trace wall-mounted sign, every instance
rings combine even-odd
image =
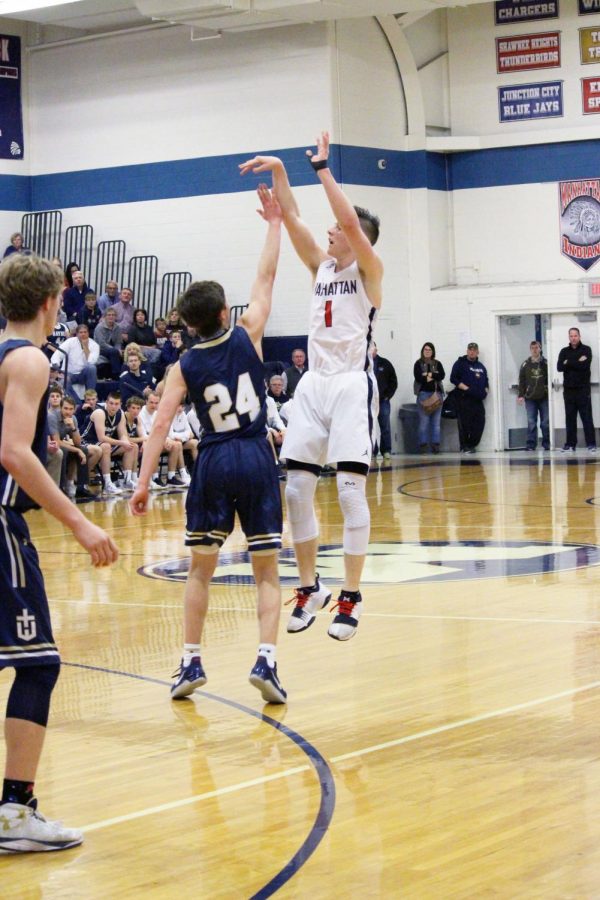
[[[600,258],[600,179],[590,179],[586,180],[559,182],[560,235],[561,239],[561,253],[585,270],[590,269]]]
[[[534,21],[559,17],[559,0],[497,0],[494,5],[495,9],[495,24],[500,25],[526,21]]]
[[[561,64],[560,49],[560,31],[515,36],[496,39],[497,72],[500,73],[557,67]]]
[[[578,0],[578,15],[586,15],[600,13],[600,0]]]
[[[579,29],[580,53],[581,64],[589,64],[600,63],[600,25],[595,27]]]
[[[21,42],[19,37],[13,36],[0,35],[0,159],[22,159],[24,150],[23,138],[21,99]]]
[[[582,110],[584,114],[595,114],[600,113],[600,75],[599,77],[581,78],[582,92]]]
[[[499,122],[506,122],[559,117],[563,116],[563,81],[558,81],[505,86],[498,88],[499,112]]]

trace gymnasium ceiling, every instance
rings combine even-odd
[[[245,31],[278,26],[344,18],[394,15],[413,20],[431,11],[445,7],[465,6],[482,0],[69,0],[55,4],[53,0],[0,0],[0,19],[5,16],[41,25],[73,30],[73,35],[90,34],[162,23],[172,23],[187,26],[207,36],[223,31]]]

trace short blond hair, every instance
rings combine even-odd
[[[35,319],[39,310],[48,298],[56,296],[63,288],[63,275],[59,268],[47,260],[36,256],[14,253],[2,262],[0,269],[0,307],[4,316],[10,321],[21,322],[29,322]]]

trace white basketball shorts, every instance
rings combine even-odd
[[[350,372],[327,376],[308,371],[301,379],[295,391],[290,418],[281,451],[281,456],[287,459],[319,465],[333,464],[342,461],[350,461],[369,465],[372,453],[374,428],[376,427],[378,411],[378,397],[377,386],[374,376],[366,372]]]

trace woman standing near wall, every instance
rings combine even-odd
[[[435,358],[435,346],[430,342],[426,342],[422,347],[420,356],[414,365],[415,393],[416,393],[419,422],[419,449],[421,453],[426,453],[429,445],[434,455],[440,452],[440,432],[442,389],[442,384],[445,374],[442,363]],[[440,403],[433,412],[429,412],[424,404],[431,403],[435,391],[439,397]]]

